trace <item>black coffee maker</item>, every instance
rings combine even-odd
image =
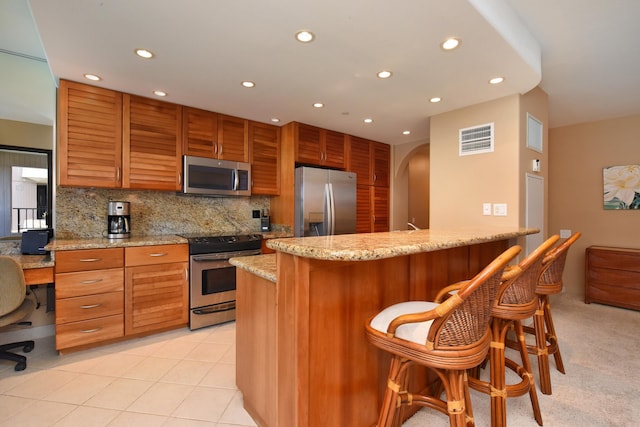
[[[131,223],[129,209],[129,202],[119,201],[108,201],[108,214],[107,219],[108,231],[107,238],[129,238],[131,230]]]

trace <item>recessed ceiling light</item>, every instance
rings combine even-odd
[[[453,50],[460,46],[461,42],[460,40],[454,37],[449,37],[451,38],[447,38],[443,43],[442,41],[441,47],[442,49],[448,51]]]
[[[240,84],[244,87],[247,88],[251,88],[255,87],[255,83],[251,81],[244,81]]]
[[[403,135],[407,135],[411,134],[411,131],[407,130],[406,130],[402,132]]]
[[[279,123],[280,121],[280,119],[276,117],[272,118],[271,117],[271,122],[275,123]]]
[[[390,71],[384,70],[379,72],[378,71],[377,75],[379,78],[384,79],[388,78],[392,76],[392,72]]]
[[[87,73],[83,75],[86,79],[94,81],[99,81],[103,79],[99,76],[94,74]]]
[[[135,54],[142,58],[146,59],[150,59],[154,57],[155,55],[150,51],[146,49],[140,48],[134,50]]]
[[[502,77],[495,77],[489,80],[490,85],[491,84],[498,84],[502,83],[505,79]]]
[[[307,30],[301,30],[297,32],[296,31],[295,37],[299,42],[306,43],[312,42],[315,38],[315,34]]]
[[[167,93],[165,91],[159,90],[154,90],[153,92],[156,96],[163,97],[167,96]]]
[[[374,120],[370,118],[366,118],[362,121],[364,121],[364,123],[372,123],[373,121]]]
[[[324,104],[319,102],[317,102],[313,104],[313,107],[318,108],[320,108],[324,107]]]
[[[441,101],[442,99],[439,97],[433,97],[428,100],[432,103],[437,103]]]

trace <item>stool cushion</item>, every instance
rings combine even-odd
[[[433,302],[419,301],[410,301],[396,304],[386,308],[376,315],[371,321],[371,327],[383,333],[386,333],[389,325],[396,317],[406,314],[411,314],[425,312],[437,307],[439,304]],[[405,324],[398,327],[395,334],[396,337],[422,345],[426,344],[428,333],[433,321],[429,321]]]

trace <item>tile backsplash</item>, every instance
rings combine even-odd
[[[131,236],[192,233],[238,234],[243,233],[260,232],[260,219],[252,217],[252,210],[268,209],[270,200],[268,196],[235,197],[210,197],[182,195],[171,192],[73,188],[58,187],[56,192],[55,213],[56,217],[55,233],[56,239],[88,239],[104,237],[107,231],[107,201],[130,201]]]

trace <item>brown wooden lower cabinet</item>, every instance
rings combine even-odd
[[[57,251],[55,271],[56,317],[56,349],[61,350],[92,345],[129,336],[186,325],[188,321],[188,245],[159,245],[135,247]]]
[[[586,248],[585,267],[585,303],[596,302],[631,309],[640,310],[640,249],[636,249],[596,246]]]

